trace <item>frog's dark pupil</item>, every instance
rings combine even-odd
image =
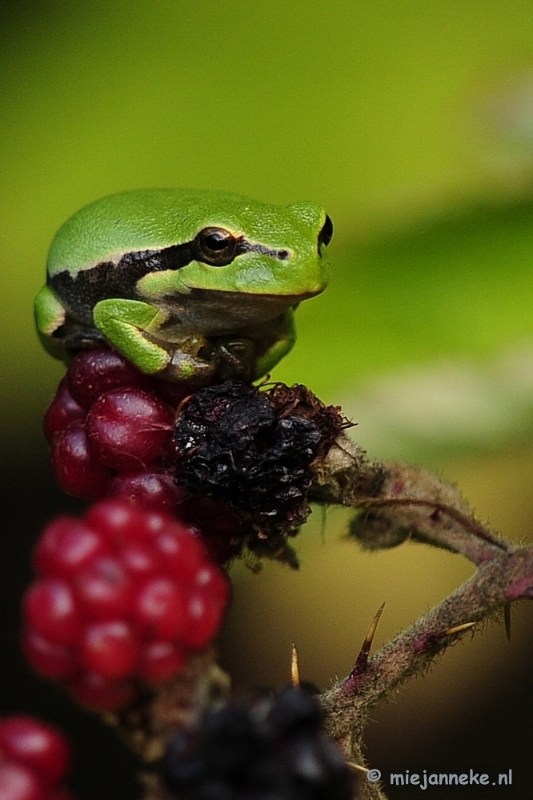
[[[215,251],[224,249],[228,244],[228,238],[218,233],[214,233],[207,236],[206,235],[205,242],[208,248]]]

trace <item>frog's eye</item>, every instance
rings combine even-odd
[[[327,215],[326,215],[324,224],[318,236],[318,245],[320,251],[320,245],[329,245],[333,235],[333,224],[331,218]]]
[[[207,264],[215,266],[224,266],[230,264],[234,259],[238,252],[239,239],[235,237],[228,231],[224,229],[215,227],[210,227],[202,230],[198,233],[195,239],[195,258]]]

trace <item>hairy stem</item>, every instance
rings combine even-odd
[[[401,464],[385,464],[368,460],[364,451],[343,434],[317,468],[310,498],[316,502],[354,507],[356,515],[350,526],[350,534],[366,548],[375,549],[396,546],[408,538],[462,554],[477,566],[476,574],[454,592],[369,659],[367,639],[351,673],[322,695],[329,733],[344,749],[349,759],[360,765],[364,764],[362,736],[369,713],[377,702],[388,695],[415,674],[423,672],[436,657],[460,638],[479,627],[479,623],[499,613],[506,614],[511,603],[520,599],[533,598],[533,547],[519,547],[501,538],[476,519],[456,488],[420,468]],[[378,784],[367,781],[360,786],[357,797],[367,800],[384,800],[385,796]]]

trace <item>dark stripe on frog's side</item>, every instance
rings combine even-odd
[[[93,326],[93,308],[99,300],[115,298],[135,299],[135,287],[140,279],[151,272],[180,269],[194,260],[200,260],[196,247],[196,239],[188,242],[162,249],[126,253],[118,263],[104,262],[94,267],[73,273],[68,270],[64,270],[49,277],[48,281],[49,285],[73,316],[84,325]],[[243,238],[239,240],[236,257],[247,252],[257,252],[286,261],[290,254],[285,250],[274,250],[260,244],[249,242]]]
[[[104,299],[118,298],[133,299],[135,294],[135,287],[140,279],[150,272],[172,269],[179,269],[190,262],[191,242],[156,251],[142,251],[126,253],[118,263],[103,262],[94,267],[73,273],[68,270],[64,270],[49,277],[48,283],[71,314],[79,321],[90,327],[93,323],[93,309],[97,302]]]

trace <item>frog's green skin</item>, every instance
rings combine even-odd
[[[181,381],[199,386],[230,377],[253,381],[268,372],[291,348],[295,339],[293,316],[296,304],[325,290],[329,270],[324,250],[332,235],[332,223],[321,208],[309,202],[280,206],[263,204],[235,195],[204,191],[161,189],[130,191],[106,197],[80,210],[61,227],[51,246],[48,262],[47,282],[35,300],[37,326],[43,342],[53,355],[68,360],[78,350],[108,343],[142,371],[172,381]]]

